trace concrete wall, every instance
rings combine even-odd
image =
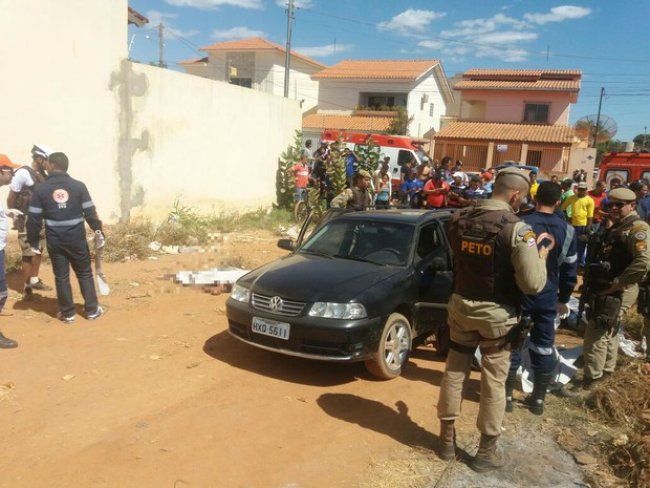
[[[515,91],[510,92],[490,90],[461,90],[463,102],[472,101],[485,101],[486,105],[484,117],[484,121],[495,121],[507,123],[523,123],[525,103],[550,103],[549,124],[560,125],[568,125],[570,108],[572,97],[571,93],[553,92]],[[467,104],[461,103],[460,119],[466,119],[471,118]]]
[[[0,150],[19,163],[31,163],[30,150],[33,143],[43,143],[66,153],[70,160],[70,174],[86,182],[103,219],[117,218],[119,205],[116,165],[118,150],[119,102],[111,88],[111,73],[119,71],[121,60],[127,56],[127,0],[102,1],[98,0],[34,0],[23,2],[0,0],[0,31],[4,40],[0,45],[0,104],[2,111],[0,118]]]
[[[292,141],[294,131],[301,126],[301,114],[298,103],[249,89],[143,65],[133,65],[131,85],[137,89],[131,96],[133,119],[130,133],[132,141],[140,141],[140,146],[131,158],[131,172],[126,164],[123,177],[132,181],[130,194],[137,211],[157,215],[170,207],[177,197],[183,204],[206,210],[211,209],[255,208],[272,203],[275,199],[275,175],[278,157]],[[129,160],[128,154],[124,154],[125,161]]]
[[[0,150],[17,162],[28,163],[32,143],[42,143],[69,154],[71,175],[86,182],[103,219],[107,221],[125,219],[134,212],[157,216],[169,210],[177,196],[183,204],[204,208],[237,209],[269,205],[275,200],[275,172],[279,155],[293,139],[294,131],[301,127],[301,111],[297,102],[230,85],[127,61],[127,0],[31,0],[27,2],[0,0],[0,32],[9,42],[0,43],[0,102],[2,109],[0,120]]]

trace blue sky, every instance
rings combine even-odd
[[[618,124],[617,139],[630,140],[646,128],[650,139],[650,0],[595,0],[569,3],[525,0],[456,0],[452,2],[439,0],[293,0],[297,8],[293,25],[292,48],[327,65],[333,65],[343,59],[440,59],[448,76],[473,68],[547,69],[579,69],[584,73],[578,103],[571,108],[571,122],[597,112],[601,87],[606,90],[601,112],[613,118]],[[141,62],[158,61],[157,26],[161,21],[166,27],[164,61],[173,68],[178,61],[205,56],[197,49],[217,42],[248,37],[262,37],[282,45],[286,42],[286,0],[129,0],[130,6],[149,18],[150,24],[144,29],[129,28],[132,58]]]

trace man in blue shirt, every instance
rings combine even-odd
[[[524,295],[521,302],[521,316],[531,316],[534,325],[530,333],[529,351],[534,378],[534,388],[532,393],[526,400],[531,412],[537,415],[542,415],[547,386],[551,383],[556,361],[554,353],[555,329],[554,321],[558,312],[562,315],[568,313],[567,305],[577,280],[577,238],[574,230],[556,210],[561,198],[561,187],[547,180],[538,186],[536,210],[523,216],[522,220],[531,226],[537,236],[537,245],[548,247],[549,253],[546,261],[547,271],[547,282],[543,290],[537,295]],[[519,351],[513,351],[511,357],[511,366],[506,382],[506,411],[513,411],[513,391],[516,378],[516,373],[521,361]]]
[[[648,196],[648,184],[647,180],[642,179],[633,182],[630,186],[630,189],[636,193],[637,199],[636,211],[639,215],[640,218],[647,222],[650,215],[650,196]]]
[[[343,152],[344,157],[346,165],[346,176],[349,188],[352,188],[354,184],[354,178],[357,171],[357,159],[354,153],[350,149],[346,147]]]

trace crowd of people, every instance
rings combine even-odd
[[[70,268],[71,266],[79,282],[84,301],[85,316],[87,320],[95,320],[103,314],[104,310],[98,303],[93,277],[89,247],[86,239],[85,222],[98,235],[97,246],[101,247],[104,241],[102,225],[85,184],[70,177],[68,173],[69,159],[64,153],[55,151],[42,144],[35,144],[31,150],[31,165],[17,165],[6,155],[0,153],[0,186],[9,185],[6,211],[0,205],[0,312],[5,305],[8,295],[4,262],[9,222],[13,218],[13,228],[17,231],[22,257],[22,299],[28,301],[33,299],[34,292],[52,290],[38,275],[43,253],[46,248],[52,263],[59,309],[56,317],[67,325],[75,321],[75,311],[70,282]],[[18,344],[0,333],[0,348],[15,348]]]
[[[583,349],[584,368],[581,382],[559,390],[566,395],[583,395],[616,369],[620,330],[634,304],[644,318],[646,340],[650,341],[650,210],[649,181],[641,180],[628,184],[615,177],[606,182],[596,181],[590,190],[586,171],[579,170],[560,181],[557,175],[541,182],[536,171],[528,171],[515,165],[496,171],[492,167],[471,175],[463,171],[462,162],[448,158],[415,166],[412,160],[401,166],[399,187],[391,186],[390,161],[385,158],[374,176],[364,170],[355,171],[353,157],[347,152],[349,187],[331,200],[331,206],[358,209],[396,205],[417,208],[458,208],[451,218],[448,234],[453,256],[454,290],[447,306],[450,344],[438,405],[441,445],[438,455],[446,461],[457,456],[455,421],[460,415],[463,390],[477,348],[481,353],[481,392],[477,425],[481,433],[478,451],[469,466],[480,472],[501,468],[505,462],[496,449],[504,416],[515,408],[513,393],[522,356],[521,344],[525,337],[533,375],[533,391],[522,403],[534,414],[543,415],[546,392],[554,379],[557,362],[554,348],[556,319],[569,315],[568,303],[578,282],[578,274],[583,274],[581,300],[587,310]]]
[[[558,391],[567,396],[586,394],[616,369],[620,330],[624,325],[634,304],[644,318],[646,340],[650,340],[650,227],[643,209],[648,203],[648,181],[633,181],[628,188],[618,179],[610,180],[609,187],[598,181],[590,192],[587,182],[574,180],[537,182],[535,176],[513,166],[497,173],[491,198],[453,214],[448,235],[453,253],[454,292],[448,305],[451,348],[447,359],[438,406],[441,443],[439,456],[446,461],[457,456],[455,422],[460,415],[463,389],[476,349],[481,351],[481,392],[477,425],[481,434],[478,452],[470,461],[470,467],[479,472],[500,469],[505,461],[496,448],[505,414],[515,408],[513,393],[522,352],[520,344],[525,336],[533,377],[533,392],[522,401],[533,414],[543,415],[546,392],[556,377],[555,324],[557,317],[567,317],[568,303],[576,285],[579,271],[584,272],[581,299],[586,302],[587,321],[584,333],[582,380]],[[533,205],[527,208],[524,204],[528,198]]]

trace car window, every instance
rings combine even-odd
[[[300,253],[326,254],[336,258],[367,261],[383,265],[406,266],[413,239],[413,225],[399,223],[337,219],[328,223],[316,231],[300,249]]]
[[[419,233],[416,251],[415,262],[417,263],[431,254],[442,244],[440,236],[438,233],[436,224],[432,223],[422,228]]]
[[[608,186],[612,178],[618,177],[624,183],[628,181],[629,171],[625,169],[607,169],[605,176],[605,181]]]

